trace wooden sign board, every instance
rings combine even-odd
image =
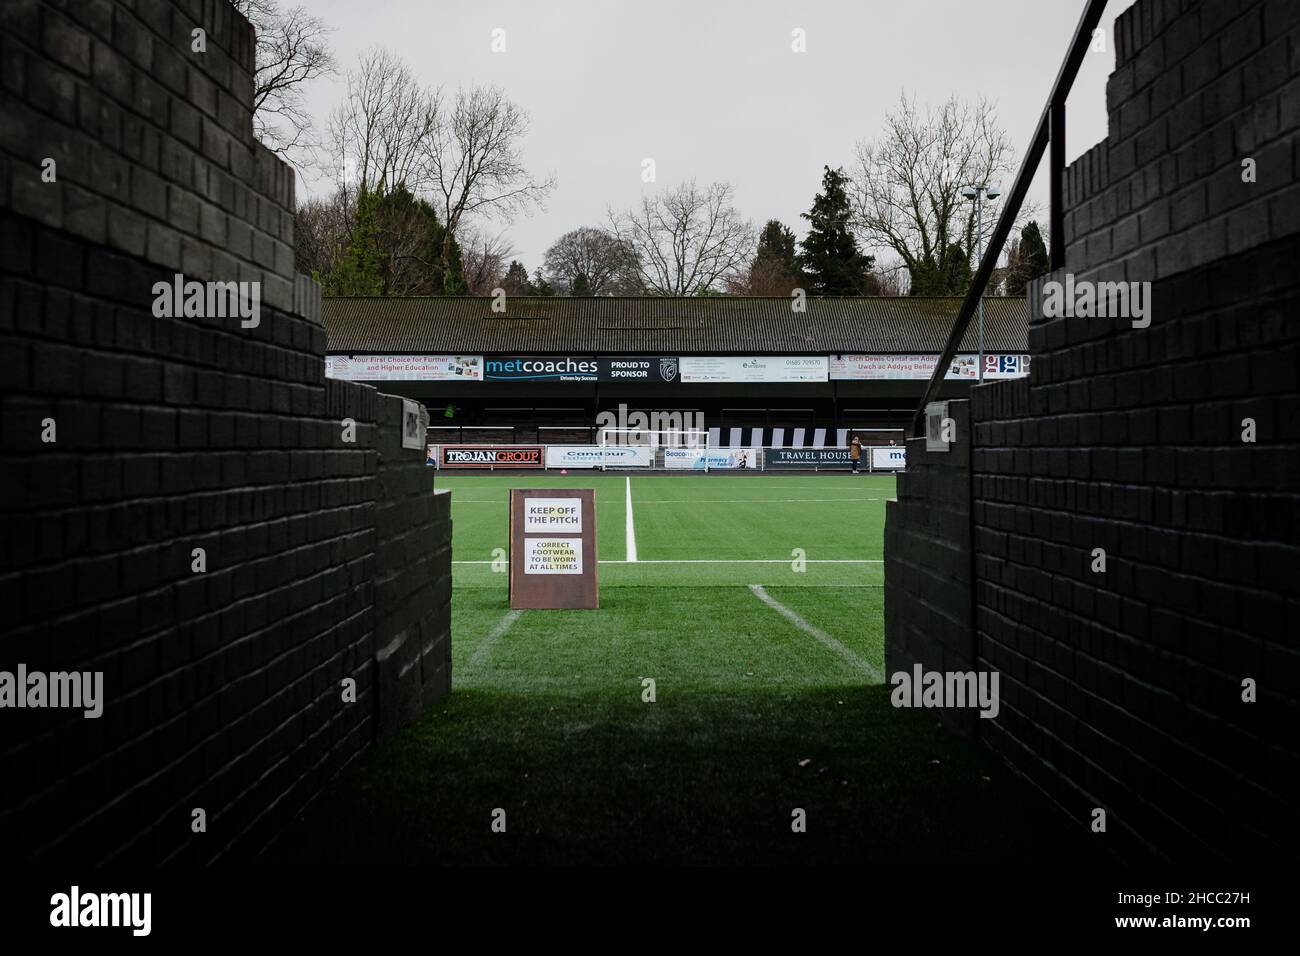
[[[510,551],[509,596],[511,609],[557,609],[598,608],[597,564],[594,489],[551,489],[517,488],[510,491]]]

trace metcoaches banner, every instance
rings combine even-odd
[[[514,356],[491,356],[484,359],[484,379],[490,381],[547,381],[568,382],[597,381],[598,363],[595,356],[559,355],[518,355]]]
[[[848,448],[796,449],[773,448],[766,451],[764,459],[766,468],[800,467],[839,467],[850,468],[852,464]]]
[[[547,445],[546,450],[546,468],[573,468],[577,469],[605,467],[650,467],[652,463],[652,452],[648,446],[634,446],[616,445],[607,446],[585,445],[579,446]]]
[[[753,448],[716,450],[705,451],[701,449],[685,448],[664,448],[663,453],[664,469],[718,469],[756,469],[758,460],[758,449]]]
[[[537,445],[503,446],[441,445],[439,449],[439,466],[443,468],[520,468],[539,469],[543,467],[543,446]]]
[[[481,381],[483,377],[483,361],[481,356],[407,355],[365,355],[361,356],[326,356],[326,377],[351,381]]]

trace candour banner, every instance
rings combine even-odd
[[[650,467],[652,463],[652,450],[647,446],[612,445],[608,446],[590,445],[547,445],[546,450],[546,468],[598,468],[603,464],[608,467]]]

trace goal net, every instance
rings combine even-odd
[[[664,430],[604,427],[599,430],[598,444],[601,451],[601,469],[622,467],[627,465],[656,468],[686,468],[709,471],[709,432],[705,430],[683,429],[668,429]]]

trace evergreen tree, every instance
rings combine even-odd
[[[501,286],[508,296],[526,296],[532,294],[532,288],[526,268],[518,260],[512,260],[502,281]]]
[[[851,208],[845,187],[846,177],[842,170],[824,168],[822,191],[816,195],[810,212],[800,215],[811,223],[807,236],[802,240],[799,264],[808,277],[809,291],[817,295],[860,295],[867,291],[870,285],[868,277],[875,259],[862,253],[849,227]]]
[[[1050,261],[1040,228],[1036,221],[1032,221],[1023,228],[1015,261],[1008,261],[1008,273],[1006,283],[1006,294],[1013,296],[1024,296],[1028,282],[1050,271]]]
[[[748,294],[788,296],[793,288],[806,285],[800,265],[796,246],[797,242],[794,232],[777,220],[768,220],[760,235],[756,254],[750,266],[748,278]]]
[[[570,290],[569,295],[575,297],[590,297],[592,294],[590,284],[585,274],[580,273],[575,277]]]
[[[378,208],[382,197],[379,191],[362,188],[357,197],[354,227],[345,252],[338,265],[325,277],[324,294],[332,296],[378,296],[384,294],[383,263],[378,241]]]
[[[545,278],[540,267],[535,270],[533,282],[531,288],[531,294],[540,297],[552,297],[556,295],[556,289]]]

